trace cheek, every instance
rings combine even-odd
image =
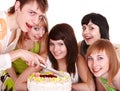
[[[101,39],[101,36],[99,31],[94,34],[97,39]]]
[[[64,54],[67,55],[67,48],[65,46],[63,49]],[[61,49],[62,49],[62,48],[61,47]]]
[[[29,36],[30,38],[34,35],[33,34],[30,29],[29,32],[28,31],[27,36]]]
[[[88,66],[90,70],[92,67],[92,63],[90,62],[88,62]]]
[[[82,36],[84,36],[84,32],[82,32]]]
[[[50,52],[52,53],[53,51],[53,47],[49,47]]]
[[[107,72],[109,69],[109,63],[108,62],[104,64],[104,68]]]
[[[45,34],[45,32],[42,32],[41,35],[42,38]]]

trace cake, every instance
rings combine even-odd
[[[64,77],[57,76],[57,75],[51,72],[38,72],[40,73],[36,72],[38,73],[34,73],[30,75],[27,81],[27,83],[28,91],[71,91],[71,80],[70,75],[66,72],[62,72],[60,73],[64,75]]]

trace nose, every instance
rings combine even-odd
[[[94,60],[93,63],[93,67],[96,67],[98,65],[97,61]]]
[[[82,33],[84,35],[88,33],[89,33],[89,31],[87,27]]]
[[[55,45],[54,48],[54,52],[58,51],[58,46]]]
[[[42,30],[39,32],[39,36],[42,37],[44,37],[42,36],[46,33],[44,32],[46,31]]]

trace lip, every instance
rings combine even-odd
[[[88,40],[92,39],[92,37],[84,36],[85,41],[86,40]]]
[[[32,27],[30,24],[26,23],[26,25],[28,28],[29,29],[33,28]]]
[[[92,72],[96,74],[97,73],[102,69],[92,69]]]
[[[42,39],[42,37],[38,37],[34,36],[35,40],[37,40],[37,41]]]

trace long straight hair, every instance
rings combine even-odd
[[[60,23],[62,24],[58,24],[53,27],[50,31],[48,37],[48,44],[47,42],[48,48],[48,55],[51,62],[53,66],[53,68],[56,68],[54,69],[59,70],[57,61],[54,57],[50,51],[49,47],[50,43],[50,39],[55,40],[63,40],[65,45],[67,49],[66,61],[67,65],[67,72],[75,74],[75,65],[78,55],[78,49],[77,42],[74,32],[73,28],[68,24],[64,23]]]

